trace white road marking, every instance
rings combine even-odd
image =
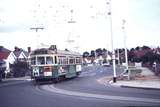
[[[52,92],[60,94],[63,94],[73,96],[87,97],[91,98],[95,98],[109,100],[114,100],[129,101],[143,102],[152,103],[160,103],[159,99],[145,98],[130,97],[120,96],[118,96],[105,95],[97,94],[87,93],[81,92],[71,91],[57,88],[52,85],[43,85],[42,87],[41,85],[41,89]]]

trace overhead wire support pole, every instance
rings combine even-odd
[[[111,12],[112,9],[111,4],[111,0],[109,0],[107,3],[108,7],[109,5],[109,10],[108,14],[110,21],[110,29],[111,41],[112,55],[113,69],[113,81],[115,84],[117,76],[116,75],[116,68],[115,57],[115,53],[113,39],[113,35],[112,22],[112,10]]]
[[[118,65],[120,65],[120,58],[119,51],[119,47],[117,50],[118,61]]]
[[[77,23],[75,22],[77,21],[73,20],[73,9],[70,10],[71,15],[71,19],[67,22],[70,24],[71,24],[71,33],[70,31],[67,39],[67,41],[66,41],[68,46],[65,47],[70,48],[71,48],[70,45],[70,44],[75,42],[75,40],[71,39],[71,35],[73,32],[73,24]]]
[[[43,30],[45,28],[43,27],[33,27],[29,29],[31,30],[35,30],[37,33],[39,30]],[[38,34],[37,36],[37,49],[38,47]]]
[[[127,50],[126,43],[126,39],[125,26],[126,21],[123,19],[122,22],[123,20],[122,24],[122,28],[124,36],[124,43],[125,53],[125,57],[126,69],[128,72],[128,59]]]

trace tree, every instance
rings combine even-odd
[[[25,76],[25,75],[29,70],[29,66],[27,62],[20,61],[16,61],[12,66],[12,72],[14,77],[20,77]]]
[[[95,57],[95,51],[93,49],[90,54],[90,57]]]
[[[103,49],[100,48],[96,49],[96,54],[97,56],[101,56],[102,54],[102,50]]]
[[[132,48],[131,47],[130,52],[134,52],[135,50],[136,49]]]
[[[83,54],[83,58],[85,58],[89,57],[89,52],[85,51]]]
[[[107,51],[104,47],[102,51],[102,52],[104,56],[107,52]]]
[[[139,46],[138,46],[134,49],[138,51],[140,48]]]
[[[154,54],[154,53],[150,51],[151,52],[147,52],[145,55],[141,57],[143,63],[150,63],[152,65],[156,59],[156,54]]]
[[[129,51],[128,54],[128,61],[129,61],[133,62],[135,57],[136,57],[134,51]]]
[[[143,46],[142,49],[143,50],[150,50],[151,48],[147,46]]]

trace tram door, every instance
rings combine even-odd
[[[71,78],[76,76],[76,69],[75,62],[75,58],[70,56],[69,59],[68,69],[68,73],[66,74],[66,78]]]
[[[66,78],[71,78],[76,76],[76,66],[74,65],[69,65],[68,68],[68,72],[66,76]]]

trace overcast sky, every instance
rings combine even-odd
[[[74,49],[78,46],[80,51],[93,50],[91,49],[104,48],[111,49],[110,21],[108,15],[107,17],[108,9],[107,0],[0,0],[0,44],[9,49],[13,50],[15,46],[26,49],[29,45],[33,49],[37,48],[37,45],[43,44],[47,45],[56,44],[59,49],[63,49],[67,48]],[[151,46],[159,46],[160,44],[159,39],[160,41],[160,0],[112,0],[112,13],[114,45],[115,48],[120,48],[124,47],[124,34],[122,31],[122,20],[125,19],[126,20],[125,27],[125,34],[127,37],[127,48],[146,45]],[[34,27],[44,27],[44,30],[38,30],[38,32],[29,29]],[[71,16],[76,23],[67,23],[71,20]],[[75,42],[67,43],[68,40],[73,40]],[[72,14],[70,13],[73,9]]]

